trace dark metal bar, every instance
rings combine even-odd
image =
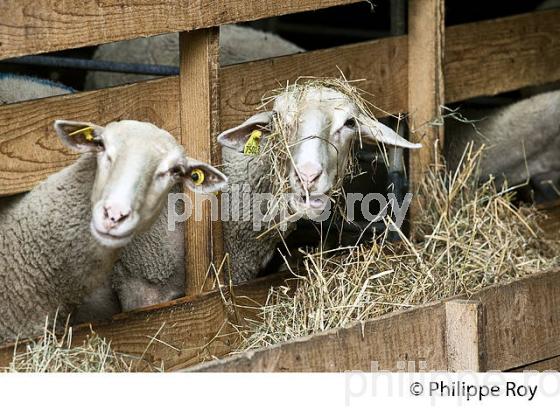
[[[75,58],[52,56],[35,55],[3,60],[0,63],[43,66],[61,68],[70,68],[84,70],[114,72],[158,76],[170,76],[179,74],[179,68],[174,66],[116,62],[111,61],[95,60]]]

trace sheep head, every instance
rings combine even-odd
[[[97,169],[91,197],[92,207],[91,231],[96,240],[103,246],[114,248],[125,246],[137,234],[149,229],[158,216],[173,185],[181,182],[195,192],[207,192],[220,190],[228,181],[223,174],[208,164],[194,160],[186,156],[182,146],[167,132],[150,123],[128,120],[113,122],[103,127],[91,123],[57,120],[54,124],[54,128],[64,144],[75,151],[83,153],[91,152],[97,154]]]
[[[377,143],[406,148],[419,148],[421,144],[412,144],[368,114],[352,96],[338,89],[322,85],[289,87],[274,98],[272,111],[257,113],[240,125],[224,132],[218,136],[219,143],[225,147],[243,152],[256,129],[263,133],[263,141],[279,131],[285,135],[290,154],[285,167],[291,193],[290,206],[294,212],[313,218],[324,210],[328,202],[330,193],[343,177],[353,142],[357,140]]]

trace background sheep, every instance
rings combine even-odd
[[[220,26],[219,41],[220,45],[219,56],[219,61],[222,66],[291,54],[303,51],[301,48],[273,34],[260,31],[247,27],[231,25]],[[108,44],[98,47],[93,58],[99,60],[116,61],[130,63],[146,63],[162,65],[179,66],[179,35],[175,33],[145,38],[141,38]],[[87,75],[85,89],[98,89],[153,78],[148,76],[133,74],[123,74],[96,72],[92,72]]]
[[[42,79],[5,73],[0,73],[0,104],[6,104],[58,95],[66,94],[74,92],[74,90],[61,84]]]
[[[74,164],[52,175],[30,192],[4,199],[0,211],[0,271],[2,275],[0,283],[0,343],[17,337],[38,334],[43,327],[46,315],[53,316],[57,310],[64,316],[70,313],[86,294],[105,283],[121,248],[127,245],[136,234],[147,230],[159,215],[171,187],[181,181],[192,189],[204,192],[221,188],[226,180],[221,173],[206,164],[186,158],[182,148],[169,133],[151,124],[134,121],[113,122],[104,127],[89,123],[66,121],[55,121],[55,131],[66,146],[83,154]],[[197,185],[190,175],[195,167],[206,173],[203,185]]]
[[[560,91],[553,91],[534,96],[504,107],[490,110],[462,110],[462,116],[475,123],[469,124],[451,120],[446,121],[446,133],[445,156],[451,169],[455,169],[467,144],[473,140],[477,146],[484,144],[486,148],[480,164],[480,175],[484,178],[492,174],[500,186],[506,179],[510,187],[530,183],[529,188],[533,190],[534,199],[538,202],[549,201],[557,198],[560,192],[556,187],[560,177],[560,165],[558,161],[560,154]]]

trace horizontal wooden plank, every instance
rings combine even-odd
[[[163,367],[167,370],[189,366],[210,358],[227,354],[235,347],[240,338],[232,325],[240,324],[247,319],[256,319],[254,307],[263,304],[266,300],[270,287],[285,284],[285,275],[280,274],[270,278],[266,278],[234,287],[232,291],[222,289],[223,294],[218,291],[214,291],[201,295],[179,299],[169,303],[118,315],[109,323],[91,325],[95,332],[111,341],[111,346],[115,351],[132,355],[159,366],[163,363]],[[73,344],[78,347],[90,333],[90,324],[73,328]],[[14,345],[0,347],[0,367],[7,366],[13,357]],[[25,348],[25,341],[18,344],[20,349]]]
[[[445,346],[445,311],[441,302],[431,306],[389,315],[379,319],[357,324],[348,328],[335,330],[277,345],[267,349],[261,349],[244,353],[193,367],[190,371],[233,372],[336,372],[352,370],[369,371],[387,370],[394,371],[415,371],[425,369],[447,370],[447,360]]]
[[[387,316],[355,325],[349,328],[330,331],[263,349],[257,350],[195,366],[190,371],[230,372],[267,371],[347,371],[404,370],[403,365],[410,371],[446,371],[449,365],[446,348],[446,324],[445,301]],[[506,370],[560,355],[560,270],[527,277],[507,284],[490,287],[472,297],[481,304],[483,315],[481,347],[486,370]]]
[[[164,79],[134,84],[116,88],[50,98],[9,105],[0,105],[0,195],[11,194],[28,190],[51,174],[68,165],[75,159],[75,155],[65,149],[57,137],[52,126],[54,119],[67,119],[87,121],[102,124],[115,120],[129,118],[140,119],[151,122],[169,131],[178,138],[180,133],[179,118],[178,77]]]
[[[7,195],[28,190],[50,174],[68,164],[71,158],[58,142],[51,129],[51,121],[56,118],[87,120],[103,123],[119,118],[133,118],[151,121],[179,136],[179,77],[170,77],[131,85],[10,105],[0,107],[0,195]],[[499,93],[534,84],[560,80],[560,26],[560,11],[554,10],[544,12],[452,27],[446,29],[446,101],[451,102],[475,96]],[[220,122],[223,129],[236,125],[251,115],[260,103],[262,95],[300,76],[330,76],[339,74],[339,67],[349,79],[367,79],[358,85],[371,95],[369,100],[387,112],[404,112],[407,108],[407,58],[408,50],[406,37],[394,37],[386,39],[226,67],[220,70]],[[473,90],[463,84],[472,84]],[[486,38],[499,40],[488,42]]]
[[[455,26],[446,30],[445,70],[446,92],[446,102],[462,100],[483,95],[492,95],[529,86],[560,80],[560,10],[550,10],[478,23]]]
[[[150,0],[63,0],[3,0],[0,4],[0,59],[17,56],[67,49],[165,33],[191,30],[216,26],[228,23],[240,22],[358,2],[360,0],[286,0],[282,1],[266,0],[168,0],[164,1]]]
[[[553,371],[560,372],[560,355],[552,358],[540,361],[524,366],[519,367],[511,370],[511,371],[516,372],[525,372],[536,371],[540,372],[547,371]]]

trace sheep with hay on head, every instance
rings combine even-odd
[[[226,177],[211,166],[187,157],[181,145],[167,132],[149,123],[127,120],[113,122],[103,127],[90,123],[58,120],[53,124],[59,137],[68,148],[83,154],[75,163],[52,175],[30,192],[4,199],[0,211],[0,271],[2,275],[0,281],[0,342],[40,333],[44,326],[45,316],[53,317],[57,311],[65,317],[93,290],[106,282],[121,249],[130,243],[136,235],[148,230],[160,214],[170,189],[179,182],[196,191],[205,192],[217,190],[225,185]],[[203,181],[191,177],[194,170],[207,174]]]
[[[281,91],[271,99],[272,110],[257,113],[242,124],[220,134],[217,139],[223,147],[224,172],[230,180],[231,186],[249,184],[253,193],[273,193],[266,212],[284,210],[290,215],[284,221],[280,221],[269,213],[266,217],[275,224],[286,222],[285,236],[294,228],[293,217],[318,218],[339,196],[341,183],[349,166],[353,142],[357,140],[405,148],[419,148],[418,144],[412,144],[375,119],[355,88],[343,80],[310,80],[292,85]],[[236,283],[256,277],[270,260],[282,239],[275,231],[266,235],[254,230],[254,217],[249,221],[223,221],[224,245],[231,258],[232,281]],[[261,211],[251,202],[231,204],[242,207],[241,213],[253,214]]]

